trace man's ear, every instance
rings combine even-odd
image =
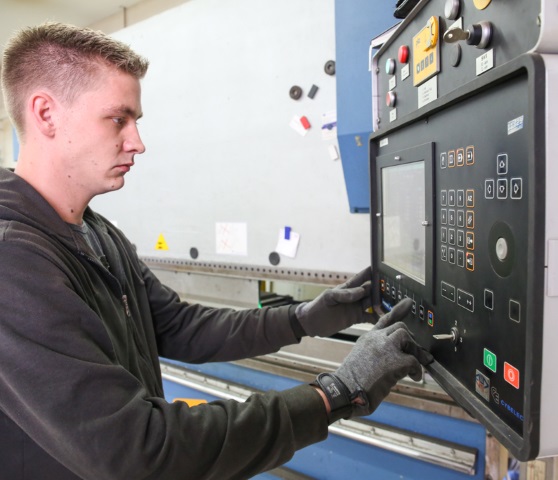
[[[55,101],[50,95],[44,92],[37,92],[31,97],[29,102],[30,118],[30,122],[34,124],[35,128],[43,134],[50,137],[54,135],[55,131],[55,123],[54,119],[55,107]]]

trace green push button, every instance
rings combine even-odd
[[[495,354],[489,350],[485,348],[484,351],[484,365],[489,369],[494,372],[496,372],[496,366],[497,358]]]

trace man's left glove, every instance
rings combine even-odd
[[[298,320],[307,335],[312,336],[329,336],[354,324],[359,323],[370,322],[374,317],[366,311],[372,306],[371,295],[371,268],[367,267],[345,283],[325,291],[312,301],[303,303],[297,306],[295,313]]]

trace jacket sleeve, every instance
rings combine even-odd
[[[116,354],[111,340],[98,316],[76,292],[71,279],[72,272],[64,270],[46,249],[24,240],[0,243],[0,262],[2,269],[0,284],[0,409],[52,457],[84,479],[225,479],[246,478],[285,462],[300,448],[325,438],[327,434],[327,417],[322,400],[313,388],[305,385],[289,390],[252,396],[247,402],[221,401],[190,408],[180,402],[172,404],[148,393],[139,380],[123,367]],[[0,232],[0,240],[5,239],[5,232]]]
[[[147,292],[157,338],[158,351],[161,356],[190,363],[200,363],[214,361],[229,361],[252,357],[274,352],[286,345],[297,343],[301,340],[295,334],[292,326],[294,309],[289,306],[256,309],[236,310],[228,308],[212,308],[180,301],[176,293],[161,283],[145,264],[141,263],[143,277]]]

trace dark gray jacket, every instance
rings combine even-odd
[[[82,237],[66,224],[36,190],[12,172],[0,170],[0,480],[134,479],[212,479],[245,478],[288,461],[297,449],[326,438],[328,421],[321,398],[312,387],[302,386],[289,390],[252,396],[247,402],[221,401],[190,408],[181,403],[168,404],[164,399],[158,356],[194,363],[232,360],[271,352],[298,340],[291,327],[287,307],[241,311],[209,308],[180,301],[176,293],[163,285],[138,258],[132,245],[118,229],[88,208],[84,218],[97,234],[111,268],[105,268],[96,258]],[[119,259],[124,269],[124,278],[113,270]]]

